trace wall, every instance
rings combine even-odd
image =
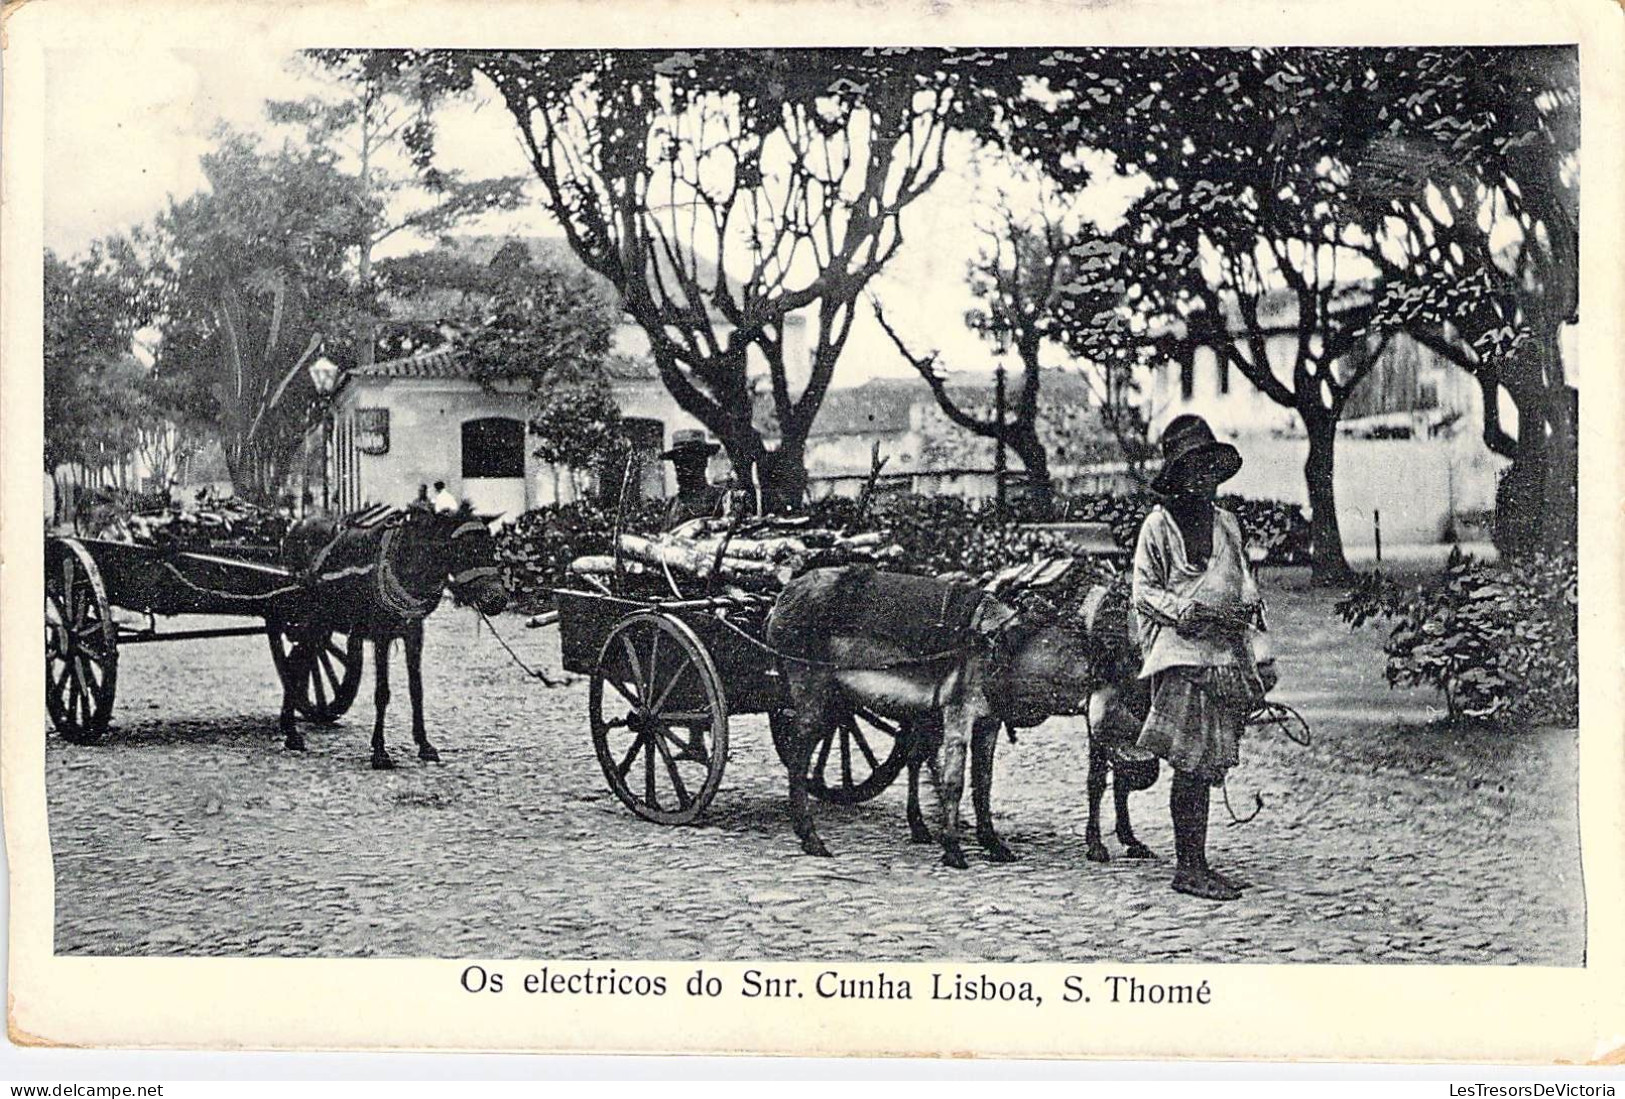
[[[1379,510],[1384,545],[1439,543],[1450,515],[1492,508],[1497,476],[1507,461],[1492,454],[1475,433],[1463,431],[1451,438],[1378,440],[1342,437],[1337,440],[1334,477],[1340,526],[1345,546],[1368,546],[1374,543],[1374,516]],[[1235,440],[1245,460],[1241,471],[1220,490],[1248,497],[1280,499],[1307,507],[1307,489],[1303,471],[1308,449],[1307,440],[1253,436]]]
[[[521,486],[516,479],[507,483],[487,481],[469,486],[462,481],[462,426],[466,421],[495,416],[524,419],[524,401],[520,395],[487,392],[474,382],[459,379],[353,378],[340,396],[335,433],[335,450],[344,450],[355,411],[360,408],[385,408],[389,410],[389,452],[378,456],[350,451],[354,483],[335,505],[344,509],[368,501],[405,505],[415,497],[419,486],[442,480],[459,499],[467,495],[482,510],[505,511],[532,506],[541,468],[526,446],[526,476]],[[342,469],[347,461],[341,453],[339,463]]]

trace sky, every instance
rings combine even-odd
[[[67,256],[82,251],[98,238],[150,220],[168,203],[205,188],[198,158],[210,147],[210,133],[220,120],[245,130],[263,127],[263,105],[267,99],[298,98],[311,88],[284,53],[198,50],[150,52],[72,50],[53,52],[47,62],[45,245]],[[905,210],[902,220],[905,243],[870,287],[915,352],[940,351],[945,369],[986,371],[996,364],[991,348],[964,327],[963,316],[975,304],[966,287],[966,267],[979,245],[970,210],[976,190],[966,170],[967,142],[951,149],[948,169],[928,193]],[[439,163],[474,176],[531,175],[514,122],[499,101],[453,106],[437,123]],[[900,377],[913,373],[864,306],[860,311],[836,372],[836,386],[857,385],[875,376]],[[458,232],[559,236],[559,229],[538,201],[514,212],[463,225]],[[1084,203],[1087,216],[1110,221],[1130,200],[1136,186],[1112,177]],[[383,254],[423,247],[427,242],[400,239]]]

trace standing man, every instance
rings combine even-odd
[[[1260,595],[1247,561],[1241,529],[1235,515],[1215,505],[1218,485],[1238,473],[1243,461],[1236,448],[1217,439],[1205,419],[1183,414],[1167,424],[1161,442],[1165,462],[1152,487],[1163,499],[1141,526],[1133,567],[1132,595],[1144,661],[1139,677],[1149,681],[1152,703],[1137,745],[1167,761],[1175,771],[1170,800],[1177,856],[1173,890],[1214,901],[1235,900],[1245,884],[1209,866],[1206,847],[1211,787],[1222,784],[1228,770],[1239,761],[1239,743],[1246,718],[1275,684],[1274,668],[1256,663],[1250,633],[1262,625]]]
[[[434,510],[438,513],[451,513],[457,511],[459,504],[457,498],[447,490],[445,482],[437,480],[434,484],[435,493],[433,499]]]
[[[673,463],[678,483],[677,492],[668,502],[664,526],[669,530],[691,519],[716,517],[726,494],[722,489],[709,483],[707,473],[709,461],[721,448],[718,444],[706,441],[703,430],[679,429],[672,434],[672,447],[662,454],[662,458]]]

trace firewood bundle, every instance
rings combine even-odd
[[[186,549],[205,549],[213,547],[242,546],[273,548],[279,545],[291,522],[289,514],[285,509],[261,507],[236,498],[226,498],[187,508],[175,506],[130,515],[125,524],[128,540],[139,544]]]
[[[806,518],[769,517],[736,523],[726,520],[696,519],[658,537],[623,532],[618,538],[619,562],[615,553],[580,556],[571,563],[572,576],[607,591],[618,570],[631,593],[676,597],[699,596],[711,593],[775,593],[794,577],[812,568],[865,563],[880,566],[897,563],[905,551],[878,532],[848,535],[836,530],[812,527]]]

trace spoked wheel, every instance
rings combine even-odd
[[[808,789],[813,796],[828,803],[848,805],[871,800],[889,787],[905,766],[914,728],[913,722],[884,718],[866,709],[842,709],[829,715],[809,762]],[[775,711],[770,716],[771,731],[781,762],[788,763],[793,716]]]
[[[331,724],[344,715],[355,701],[363,673],[363,638],[340,631],[314,631],[267,623],[267,633],[276,669],[283,685],[292,687],[295,710],[300,716],[319,724]]]
[[[118,656],[116,627],[99,570],[84,545],[72,539],[54,539],[47,544],[45,562],[46,705],[54,726],[70,742],[84,744],[97,742],[106,731],[115,697]]]
[[[694,821],[713,799],[721,780],[727,756],[728,713],[722,684],[705,646],[684,622],[656,612],[640,612],[621,620],[611,629],[589,682],[589,709],[594,748],[610,788],[627,807],[644,819],[666,824],[685,824]]]

